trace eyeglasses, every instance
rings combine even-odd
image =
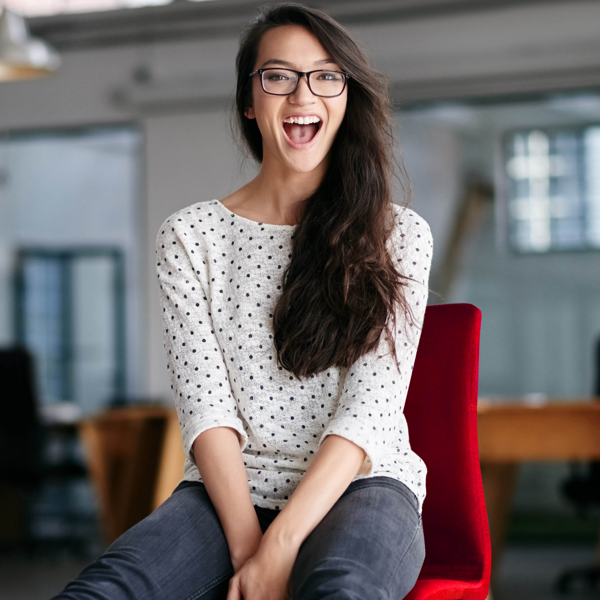
[[[308,87],[313,95],[323,97],[335,97],[342,94],[351,75],[345,72],[332,70],[316,70],[308,72],[303,72],[290,69],[276,68],[254,70],[249,76],[259,74],[262,88],[264,92],[274,95],[288,95],[294,93],[297,89],[302,76],[306,76]]]

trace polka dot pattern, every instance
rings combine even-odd
[[[427,287],[432,254],[432,239],[428,224],[413,211],[394,204],[397,225],[388,243],[391,255],[410,281],[405,289],[416,323],[410,327],[401,312],[397,313],[396,350],[401,370],[397,368],[384,336],[376,350],[360,358],[349,368],[332,368],[299,382],[291,373],[278,366],[273,338],[272,315],[281,290],[283,273],[290,259],[295,226],[264,224],[235,215],[217,200],[194,204],[172,215],[162,225],[157,236],[156,253],[167,362],[186,455],[185,480],[202,481],[190,449],[198,434],[212,427],[227,426],[237,430],[254,505],[282,510],[326,436],[332,433],[348,439],[364,449],[367,455],[355,479],[383,475],[399,479],[415,493],[421,508],[425,495],[426,466],[410,447],[407,426],[403,411],[428,296]]]

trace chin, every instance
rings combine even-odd
[[[299,173],[310,173],[319,167],[323,162],[326,156],[314,156],[292,157],[288,156],[284,162],[288,168]]]
[[[292,162],[289,166],[290,168],[299,173],[309,173],[313,171],[318,168],[322,161],[311,161],[309,164],[308,162],[296,163]]]

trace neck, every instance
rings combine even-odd
[[[278,161],[264,160],[258,176],[247,185],[247,202],[262,213],[264,213],[266,222],[296,224],[302,216],[298,212],[298,204],[315,192],[321,182],[327,167],[327,161],[325,160],[310,172],[300,172],[287,168]]]

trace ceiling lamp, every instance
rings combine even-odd
[[[0,81],[5,81],[29,79],[45,76],[54,72],[60,65],[60,57],[54,49],[41,40],[31,37],[25,21],[23,17],[5,8],[4,7],[0,16]]]

